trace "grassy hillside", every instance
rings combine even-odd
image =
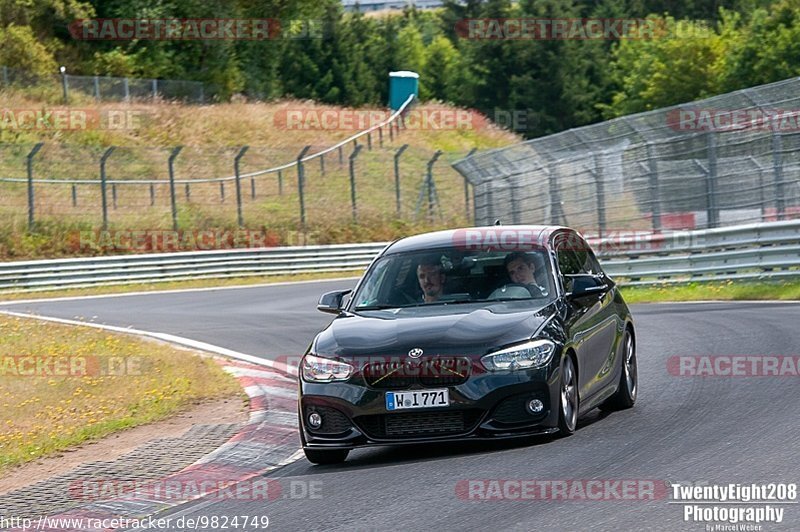
[[[300,100],[271,103],[233,103],[199,106],[160,102],[95,104],[90,98],[73,101],[71,108],[44,102],[57,100],[56,95],[28,93],[0,93],[4,113],[0,134],[0,178],[26,178],[26,156],[38,141],[45,144],[32,160],[34,178],[99,180],[101,154],[110,146],[117,147],[106,163],[107,179],[126,180],[126,184],[107,188],[109,231],[154,231],[172,229],[167,160],[174,146],[184,146],[174,163],[175,179],[199,180],[233,175],[234,157],[242,145],[251,147],[239,163],[243,174],[293,161],[305,145],[312,154],[354,134],[355,129],[321,128],[308,118],[321,117],[323,111],[342,121],[354,111]],[[458,110],[428,104],[415,109],[416,119],[425,113],[434,123],[408,127],[390,139],[388,131],[373,135],[371,151],[365,138],[355,164],[357,219],[353,221],[348,157],[354,150],[353,143],[325,157],[324,173],[319,159],[305,165],[306,226],[300,224],[297,169],[242,180],[244,228],[266,237],[267,244],[324,243],[385,240],[418,231],[467,224],[463,179],[449,165],[473,149],[493,148],[520,141],[515,135],[497,128],[482,117],[463,110],[468,120],[459,129],[436,117]],[[81,245],[81,232],[98,231],[102,224],[100,182],[81,184],[38,184],[34,186],[35,232],[27,231],[27,184],[0,182],[0,258],[8,260],[51,256],[104,254],[125,249]],[[179,184],[175,194],[181,231],[237,229],[237,213],[233,180],[221,184],[194,182],[188,187]],[[24,128],[13,121],[25,110],[43,111],[60,116],[74,116],[73,126]],[[445,152],[433,168],[439,207],[428,217],[427,193],[420,195],[427,163],[437,149]],[[394,181],[394,153],[404,143],[409,146],[400,159],[401,211],[396,213]],[[292,113],[302,112],[307,126],[284,126]],[[159,179],[154,187],[137,181]],[[105,124],[109,120],[122,127],[110,128]]]

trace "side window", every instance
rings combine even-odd
[[[601,266],[588,245],[585,240],[578,238],[574,252],[579,265],[579,271],[576,273],[597,275],[603,273]]]
[[[559,268],[562,275],[571,275],[581,273],[581,264],[575,253],[570,246],[561,244],[557,250],[557,256]]]

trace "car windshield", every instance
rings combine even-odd
[[[553,298],[554,292],[551,264],[544,249],[508,252],[504,251],[468,251],[451,247],[390,254],[378,260],[370,270],[353,298],[353,311],[376,310],[432,305],[492,302],[516,300],[535,300],[538,304]]]

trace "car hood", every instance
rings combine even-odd
[[[367,356],[392,356],[405,355],[410,349],[421,348],[428,355],[483,355],[498,348],[529,339],[554,312],[553,305],[541,307],[522,306],[518,303],[499,303],[494,305],[476,308],[472,305],[424,307],[415,307],[389,311],[372,311],[345,315],[335,318],[328,327],[318,335],[312,347],[313,351],[318,354],[345,358]]]

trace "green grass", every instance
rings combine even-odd
[[[693,283],[672,286],[668,285],[648,287],[622,287],[622,293],[627,303],[669,302],[722,300],[726,301],[743,300],[800,300],[800,280],[770,282],[766,281],[713,282]]]
[[[197,356],[169,345],[85,327],[58,325],[37,320],[0,315],[0,456],[0,471],[42,457],[54,454],[87,441],[101,438],[118,431],[167,418],[194,404],[218,398],[245,398],[236,379],[224,372],[215,359]],[[66,359],[84,361],[85,367],[97,369],[81,374],[37,371],[37,375],[25,375],[24,359],[36,361]],[[125,361],[128,369],[123,371],[103,371],[99,368],[119,367],[118,361]]]

